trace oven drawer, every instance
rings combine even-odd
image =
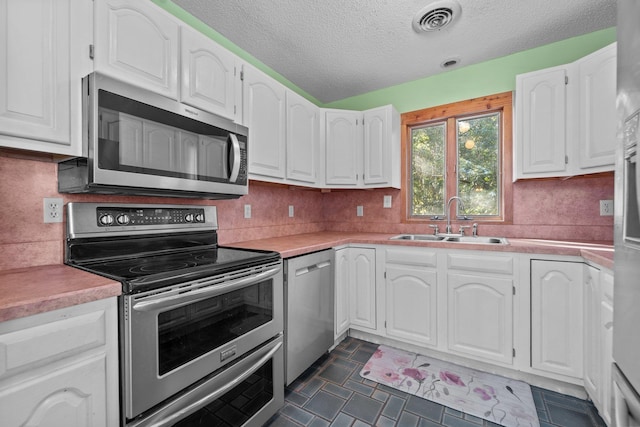
[[[283,340],[281,335],[225,369],[210,376],[188,389],[177,398],[168,403],[157,408],[143,418],[128,423],[126,427],[176,427],[230,425],[241,427],[261,427],[284,405],[284,373]]]

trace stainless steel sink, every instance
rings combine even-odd
[[[439,236],[431,234],[403,234],[391,237],[390,240],[408,240],[429,241],[441,241],[446,238],[443,236]]]
[[[507,244],[508,242],[506,238],[498,237],[473,236],[456,236],[454,237],[447,237],[444,241],[451,242],[469,243],[484,244]]]
[[[508,244],[507,239],[502,237],[471,236],[445,235],[420,234],[401,234],[390,238],[390,240],[428,241],[441,242],[471,243],[476,244]]]

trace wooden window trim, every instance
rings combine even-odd
[[[401,156],[402,160],[401,169],[402,178],[401,193],[401,203],[404,208],[403,223],[427,223],[433,221],[426,219],[410,217],[410,206],[409,189],[411,182],[409,175],[410,167],[410,161],[411,127],[437,121],[447,121],[447,127],[451,126],[455,129],[455,119],[498,111],[502,112],[502,134],[501,176],[500,187],[502,196],[501,211],[497,217],[491,218],[479,218],[472,222],[493,224],[497,223],[506,224],[513,224],[513,218],[513,104],[512,91],[496,94],[405,113],[401,114]],[[455,151],[456,144],[454,132],[447,132],[446,163],[445,170],[448,176],[455,176]],[[454,194],[456,185],[455,179],[446,179],[447,194]]]

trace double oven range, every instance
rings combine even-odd
[[[283,350],[283,284],[282,261],[279,253],[222,247],[217,245],[217,212],[214,206],[112,204],[108,203],[68,203],[65,264],[120,281],[124,292],[119,298],[119,327],[121,406],[121,424],[128,427],[213,425],[220,426],[261,426],[284,404]]]

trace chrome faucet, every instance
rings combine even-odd
[[[464,205],[462,200],[461,198],[457,196],[453,196],[448,200],[447,205],[447,220],[445,232],[446,234],[450,234],[452,233],[451,222],[451,217],[450,213],[451,205],[454,200],[458,200],[458,206],[464,209]]]

